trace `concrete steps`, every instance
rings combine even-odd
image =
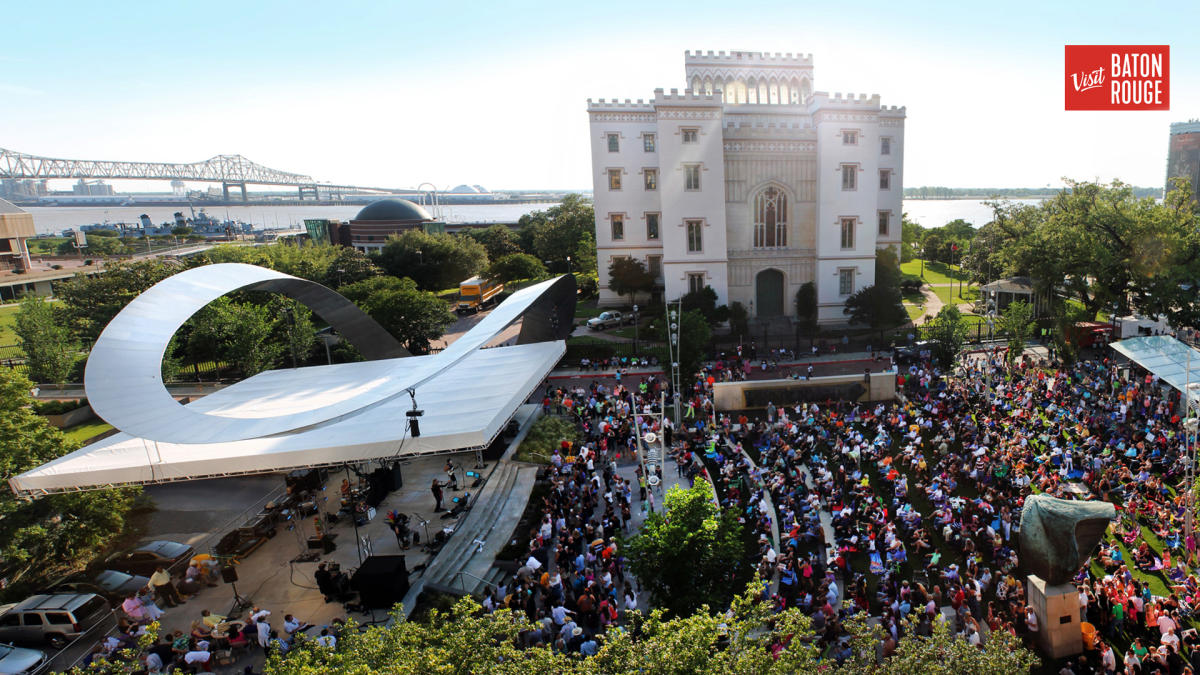
[[[503,577],[503,571],[493,567],[495,557],[508,541],[508,536],[519,520],[526,506],[538,473],[538,466],[501,461],[487,480],[469,511],[458,519],[453,534],[424,572],[423,576],[410,590],[404,601],[406,612],[415,604],[416,597],[424,588],[457,594],[480,593],[489,584],[493,584]]]

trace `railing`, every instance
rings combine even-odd
[[[464,593],[470,593],[462,579],[463,576],[468,576],[484,584],[485,587],[489,585],[488,581],[477,576],[463,571],[455,572],[454,579],[462,589]]]

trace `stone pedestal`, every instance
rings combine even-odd
[[[1074,584],[1049,585],[1041,578],[1032,574],[1027,577],[1027,602],[1034,610],[1039,622],[1038,645],[1044,655],[1051,659],[1056,659],[1081,653],[1083,649],[1078,591]]]

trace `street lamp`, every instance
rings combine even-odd
[[[566,256],[567,269],[567,273],[568,275],[572,274],[571,269],[571,256]]]
[[[634,343],[634,354],[636,357],[639,353],[639,342],[638,338],[639,324],[639,308],[637,304],[634,304],[632,308],[633,312],[635,334]]]

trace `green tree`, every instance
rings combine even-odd
[[[523,253],[514,253],[496,259],[488,266],[487,279],[507,284],[517,280],[538,279],[546,276],[546,268],[536,257]]]
[[[1006,675],[1031,672],[1041,664],[1038,656],[1023,646],[1019,638],[1006,631],[993,631],[988,634],[986,641],[977,647],[953,633],[945,621],[937,620],[932,625],[932,635],[927,638],[916,637],[911,629],[905,632],[910,636],[899,641],[895,653],[878,667],[869,671],[883,675],[910,675],[923,672],[943,672],[970,673],[974,675]]]
[[[619,256],[612,259],[609,269],[609,289],[619,295],[629,295],[631,304],[636,303],[636,297],[638,292],[649,292],[654,289],[655,279],[642,261],[633,257]]]
[[[486,228],[468,230],[465,234],[485,247],[489,259],[495,261],[510,255],[521,253],[522,249],[517,234],[508,226],[501,224],[496,224]]]
[[[439,233],[428,233],[414,229],[390,238],[374,260],[388,274],[398,277],[408,277],[414,280],[420,289],[435,291],[456,287],[459,283],[485,270],[488,263],[487,253],[483,246],[468,236]]]
[[[637,535],[626,542],[625,547],[631,570],[649,593],[656,606],[664,608],[670,616],[681,617],[694,613],[703,606],[715,608],[728,606],[736,587],[733,582],[745,572],[744,550],[737,510],[723,510],[711,501],[711,486],[699,480],[691,489],[671,488],[664,497],[664,511],[650,514]]]
[[[920,257],[921,251],[921,242],[924,236],[926,229],[920,225],[909,220],[907,214],[902,214],[902,218],[901,225],[902,229],[901,252],[901,262],[906,262]]]
[[[191,235],[193,231],[191,227],[184,225],[180,225],[172,228],[171,234],[177,236],[186,237]]]
[[[83,255],[103,256],[108,255],[117,255],[129,252],[128,250],[119,238],[111,235],[107,236],[97,233],[86,233],[85,238],[87,244],[86,249],[82,250]],[[74,255],[78,252],[74,245],[74,238],[69,238],[61,243],[56,250],[57,255]]]
[[[894,327],[903,324],[907,319],[907,314],[897,300],[897,295],[886,288],[876,285],[871,285],[861,289],[845,300],[843,313],[849,315],[851,324],[866,324],[873,330],[880,330]]]
[[[7,489],[0,494],[0,567],[8,583],[5,593],[9,598],[17,598],[67,570],[84,566],[95,558],[107,544],[121,535],[126,517],[138,489],[115,490],[46,496],[34,501],[19,500]],[[0,368],[0,477],[6,482],[14,476],[73,451],[78,447],[30,409],[32,383],[12,369]]]
[[[709,286],[705,285],[701,289],[687,293],[681,299],[681,306],[684,311],[695,310],[701,313],[710,326],[716,326],[729,320],[730,312],[729,308],[724,305],[717,305],[718,299],[716,292]]]
[[[55,294],[60,299],[68,325],[77,338],[87,341],[94,341],[112,318],[138,295],[160,281],[185,268],[160,259],[113,263],[105,267],[105,273],[92,276],[79,275],[56,286]]]
[[[943,369],[951,367],[967,336],[967,326],[957,306],[953,305],[945,305],[935,317],[923,327],[926,339],[933,341],[932,349],[933,357]]]
[[[210,348],[213,358],[234,365],[244,377],[249,377],[282,363],[288,353],[288,341],[277,339],[281,323],[287,320],[273,311],[268,305],[236,301],[226,295],[211,302],[193,317],[193,327],[188,336],[189,353],[195,356]]]
[[[388,331],[411,352],[418,354],[427,353],[430,349],[430,343],[443,335],[446,327],[456,320],[445,302],[432,293],[419,290],[412,279],[391,277],[375,277],[342,288],[343,295],[354,302]]]
[[[801,285],[796,294],[794,301],[796,316],[802,330],[809,335],[810,339],[814,341],[817,327],[818,309],[817,291],[814,282],[810,281]]]
[[[1027,340],[1032,336],[1035,325],[1033,321],[1033,309],[1031,305],[1022,301],[1013,301],[1005,309],[999,318],[999,328],[1008,334],[1008,361],[1011,365],[1023,353]]]
[[[73,365],[79,357],[79,345],[51,303],[43,298],[31,296],[22,300],[14,327],[26,357],[31,379],[41,383],[65,383]]]
[[[749,326],[748,322],[749,318],[748,310],[742,303],[735,301],[729,307],[729,321],[731,334],[739,338],[749,335]]]
[[[345,285],[359,282],[382,274],[382,270],[372,262],[368,255],[354,248],[338,246],[338,250],[326,269],[321,282],[328,287],[337,289]]]
[[[850,316],[850,323],[866,324],[873,330],[881,330],[901,325],[908,321],[907,314],[903,307],[900,286],[901,275],[895,253],[890,249],[881,249],[876,252],[875,271],[875,283],[860,290],[846,300],[843,312]]]
[[[568,272],[567,257],[571,258],[570,271],[596,274],[594,209],[590,201],[578,194],[568,194],[559,205],[524,216],[519,221],[520,231],[518,238],[524,250],[534,252],[542,261],[548,261],[551,271],[558,273]]]

